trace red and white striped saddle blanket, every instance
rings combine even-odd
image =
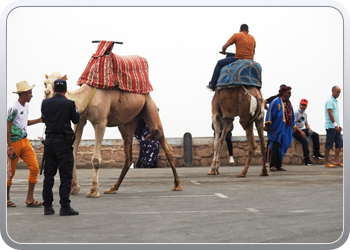
[[[136,93],[145,94],[151,92],[153,89],[149,80],[149,71],[147,59],[137,55],[123,56],[116,55],[111,52],[113,48],[114,42],[108,41],[100,41],[99,45],[95,54],[93,54],[84,71],[78,80],[77,85],[86,84],[97,88],[106,89],[118,88],[125,91]]]

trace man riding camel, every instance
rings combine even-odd
[[[240,59],[249,59],[254,60],[255,50],[256,45],[255,38],[249,34],[249,29],[247,24],[242,24],[240,28],[239,33],[235,33],[225,44],[222,48],[221,54],[226,54],[226,50],[230,45],[235,44],[236,46],[236,52],[234,57],[232,56],[227,57],[218,61],[214,69],[213,75],[211,80],[206,87],[214,91],[219,77],[221,68],[227,65]]]

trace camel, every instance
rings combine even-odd
[[[132,147],[133,137],[139,118],[143,117],[151,132],[148,139],[158,139],[171,166],[174,178],[174,186],[172,191],[182,191],[182,186],[175,167],[172,150],[165,139],[161,121],[158,112],[157,107],[149,94],[138,94],[117,89],[100,89],[84,84],[81,87],[73,92],[67,90],[66,97],[71,100],[74,100],[80,114],[80,120],[78,124],[74,126],[76,137],[73,147],[74,158],[76,159],[78,147],[80,143],[84,127],[88,120],[93,125],[95,133],[95,142],[94,153],[91,160],[93,168],[93,180],[89,191],[85,197],[94,197],[96,198],[100,196],[99,189],[98,171],[101,163],[101,150],[102,142],[106,127],[113,127],[117,126],[122,136],[124,149],[125,159],[121,172],[117,181],[112,187],[103,192],[106,194],[115,194],[118,190],[132,162]],[[62,76],[60,73],[55,72],[49,75],[45,75],[46,79],[44,82],[45,86],[45,93],[44,98],[49,98],[54,95],[53,88],[53,84],[55,80],[61,78],[67,80],[67,75]],[[76,164],[76,160],[74,160],[73,176],[71,194],[77,194],[80,189],[77,179]]]
[[[253,124],[254,122],[258,133],[261,147],[261,151],[263,158],[263,167],[260,176],[268,176],[266,165],[265,143],[263,130],[264,120],[263,98],[260,91],[255,86],[234,86],[236,87],[224,88],[216,91],[212,100],[212,119],[215,132],[214,147],[214,154],[212,163],[210,169],[207,174],[210,175],[214,175],[219,174],[220,158],[220,152],[223,147],[226,135],[235,117],[239,116],[240,120],[239,121],[245,131],[248,145],[248,157],[244,168],[240,174],[235,177],[246,177],[247,172],[252,158],[257,147],[257,144],[254,137],[253,128]],[[256,98],[257,102],[256,108],[253,116],[250,108],[251,102],[251,98],[250,94]],[[224,127],[220,137],[220,117],[224,119]]]

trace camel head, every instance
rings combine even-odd
[[[53,88],[54,84],[54,81],[57,79],[63,79],[68,80],[67,75],[62,76],[60,73],[54,72],[49,75],[45,74],[46,80],[44,82],[45,88],[44,95],[44,99],[46,99],[52,97],[54,94]]]

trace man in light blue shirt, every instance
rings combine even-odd
[[[339,161],[339,157],[340,151],[343,146],[343,141],[341,133],[342,128],[340,127],[339,120],[339,114],[338,101],[336,100],[339,96],[342,90],[337,86],[333,86],[332,91],[332,96],[328,98],[325,104],[325,126],[326,132],[325,155],[325,167],[329,168],[333,168],[337,166],[343,167],[343,164]],[[335,142],[335,149],[334,164],[329,163],[329,153],[332,148]]]

